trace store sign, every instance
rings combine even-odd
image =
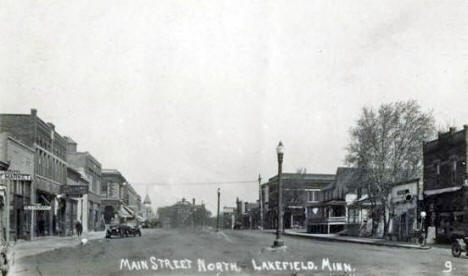
[[[223,210],[224,213],[234,213],[234,209],[236,208],[233,207],[224,207]]]
[[[24,210],[51,210],[51,206],[39,205],[26,205],[28,206],[24,206]]]
[[[17,180],[27,181],[31,181],[32,179],[30,175],[26,174],[22,174],[18,171],[14,170],[10,170],[6,171],[0,171],[0,179]]]
[[[80,196],[88,193],[88,186],[86,185],[64,185],[62,186],[61,187],[61,193],[64,194],[71,196]]]

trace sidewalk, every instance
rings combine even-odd
[[[16,265],[18,261],[22,258],[35,255],[60,248],[67,247],[73,247],[78,245],[81,243],[81,239],[85,238],[89,240],[93,240],[105,238],[105,231],[98,231],[96,232],[92,232],[84,233],[79,239],[76,235],[72,236],[54,236],[38,237],[31,241],[21,240],[11,244],[8,255],[9,260],[10,270],[9,274],[13,273],[13,276],[18,268],[17,269]]]
[[[56,236],[38,237],[31,241],[27,241],[21,240],[11,245],[10,249],[12,258],[11,257],[11,262],[14,264],[15,261],[21,258],[34,255],[53,250],[58,248],[78,246],[81,242],[81,239],[85,238],[89,240],[93,240],[105,238],[105,231],[101,231],[93,232],[95,231],[83,234],[79,239],[76,235],[72,236]]]
[[[403,242],[393,241],[389,241],[384,239],[372,238],[356,237],[346,236],[342,236],[335,234],[314,234],[308,233],[301,231],[285,230],[284,235],[293,236],[312,239],[330,241],[345,242],[363,244],[392,247],[404,248],[426,250],[432,248],[429,246],[420,246],[416,244]],[[269,232],[274,233],[276,230],[265,230],[265,232]]]

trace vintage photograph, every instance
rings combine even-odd
[[[130,0],[66,1],[0,0],[0,271],[2,275],[34,276],[63,275],[240,275],[291,275],[468,275],[468,1],[376,0],[349,1],[175,0]]]

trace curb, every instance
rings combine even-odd
[[[382,242],[382,243],[370,241],[361,240],[357,240],[339,239],[331,237],[320,237],[307,235],[299,233],[283,232],[284,235],[295,237],[312,239],[326,241],[339,242],[343,242],[361,244],[369,245],[382,246],[397,248],[402,248],[420,250],[427,250],[432,248],[428,246],[423,247],[410,245],[394,244]]]

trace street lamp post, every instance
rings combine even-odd
[[[273,247],[279,247],[284,246],[284,242],[281,239],[281,235],[283,224],[283,220],[282,199],[282,178],[281,180],[282,174],[283,150],[284,148],[282,142],[280,141],[276,149],[277,153],[278,163],[278,205],[277,203],[278,209],[278,217],[277,221],[276,238],[274,242]]]
[[[259,198],[260,222],[261,229],[262,231],[264,226],[263,211],[263,200],[262,196],[261,179],[262,179],[260,173],[258,177],[259,187]]]
[[[218,196],[217,205],[217,215],[216,228],[216,232],[220,231],[219,230],[219,218],[220,202],[220,188],[218,188],[217,191],[217,198]]]

